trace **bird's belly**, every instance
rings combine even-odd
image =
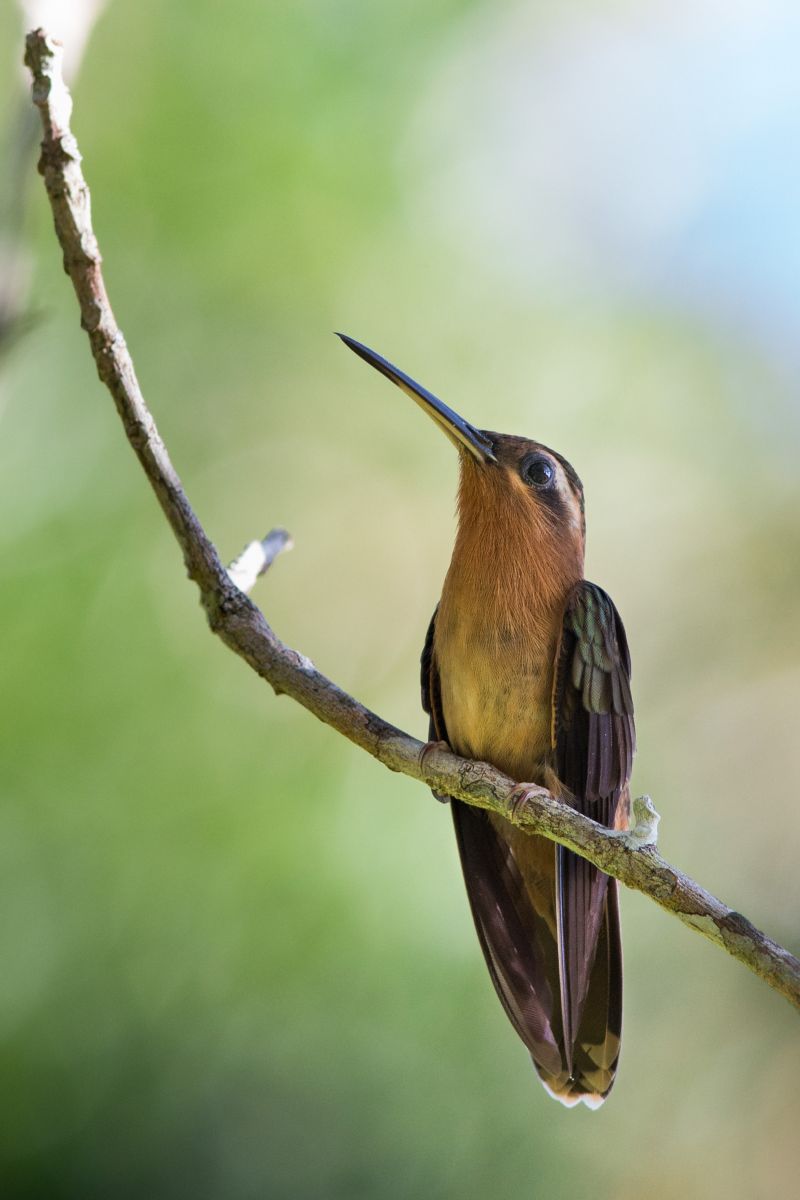
[[[515,651],[505,653],[473,645],[471,652],[456,659],[445,654],[439,659],[442,707],[450,744],[457,753],[491,763],[517,781],[539,782],[551,751],[552,667],[543,667],[541,654],[529,655]]]

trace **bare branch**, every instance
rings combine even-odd
[[[61,76],[61,47],[40,29],[27,37],[26,62],[33,74],[33,101],[40,109],[44,132],[40,162],[67,271],[72,281],[100,377],[111,393],[128,437],[182,550],[189,575],[197,584],[212,630],[280,694],[285,693],[392,770],[404,773],[438,792],[500,814],[524,830],[547,837],[571,849],[629,887],[639,890],[750,968],[800,1009],[800,961],[664,860],[654,846],[657,815],[648,798],[635,802],[633,831],[613,832],[581,815],[539,787],[519,785],[488,764],[460,758],[441,745],[428,746],[381,719],[321,674],[307,658],[282,643],[240,587],[250,587],[279,550],[288,544],[282,532],[252,544],[227,572],[191,507],[143,399],[128,350],[113,315],[102,278],[100,256],[91,223],[89,195],[81,170],[79,149],[69,127],[71,101]]]
[[[27,311],[26,306],[33,263],[25,236],[25,221],[29,199],[38,123],[27,96],[27,77],[20,63],[19,78],[13,77],[7,129],[0,132],[3,169],[0,173],[0,351],[4,351],[35,326],[41,315]],[[48,24],[61,39],[69,44],[69,61],[64,64],[66,79],[73,79],[78,72],[87,40],[107,0],[72,0],[67,4],[54,0],[17,0],[20,11],[20,29],[28,29],[41,22]]]

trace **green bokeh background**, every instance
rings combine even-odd
[[[547,1098],[495,1000],[470,923],[447,811],[409,780],[392,775],[266,687],[208,633],[179,556],[94,372],[38,185],[29,210],[39,324],[0,362],[0,454],[2,686],[0,808],[0,1190],[7,1197],[567,1197],[755,1197],[792,1194],[797,1182],[800,1056],[796,1014],[758,980],[640,896],[625,893],[626,1029],[619,1083],[601,1112],[565,1111]],[[416,662],[454,533],[455,455],[412,406],[344,351],[330,333],[340,327],[384,352],[484,426],[528,433],[565,452],[585,480],[589,525],[588,573],[614,595],[633,644],[639,744],[633,787],[655,797],[666,856],[798,951],[797,715],[800,690],[797,425],[788,401],[796,383],[749,340],[719,334],[677,307],[599,301],[571,293],[568,262],[560,286],[532,293],[427,222],[414,201],[424,163],[413,153],[427,95],[461,42],[509,14],[510,5],[448,4],[117,2],[98,23],[75,87],[75,117],[112,299],[152,409],[197,511],[226,558],[277,523],[297,541],[255,592],[277,632],[351,692],[397,724],[421,735]],[[2,10],[0,40],[8,98],[20,49],[15,12]],[[572,4],[597,16],[624,5]],[[559,6],[535,9],[544,30]]]

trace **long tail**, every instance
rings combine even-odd
[[[587,863],[576,869],[557,867],[557,851],[552,842],[524,834],[496,816],[453,800],[452,809],[464,875],[475,924],[494,986],[512,1024],[528,1049],[545,1088],[568,1107],[582,1102],[593,1108],[600,1106],[613,1085],[620,1049],[622,1004],[622,957],[616,881],[604,879],[601,888],[598,871]],[[572,890],[577,888],[601,897],[576,959],[574,936],[565,949],[562,929],[564,908],[574,909]]]

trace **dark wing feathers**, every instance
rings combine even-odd
[[[556,774],[571,794],[567,798],[578,810],[609,827],[615,824],[619,802],[627,802],[627,788],[635,745],[630,678],[630,657],[622,622],[609,596],[597,586],[582,580],[571,592],[565,610],[554,692],[554,731]],[[567,1046],[575,1043],[583,1019],[605,906],[609,878],[579,857],[560,847],[557,853],[557,890],[563,1014]]]
[[[433,647],[436,616],[438,611],[438,605],[430,621],[421,657],[421,698],[423,711],[429,716],[429,741],[448,741],[447,732],[442,710],[440,681],[435,661]],[[446,795],[433,791],[434,797],[442,803],[449,803],[450,798]]]
[[[582,580],[570,593],[565,610],[554,692],[554,740],[557,774],[574,796],[578,808],[593,816],[592,806],[610,798],[614,809],[630,775],[635,744],[630,677],[630,657],[622,622],[609,596],[595,585]]]
[[[423,710],[429,717],[429,739],[447,741],[446,728],[441,707],[441,695],[438,672],[434,661],[434,636],[436,617],[438,610],[438,605],[430,621],[421,657],[421,701]]]
[[[556,1079],[563,1071],[557,949],[553,936],[532,906],[526,884],[510,846],[494,826],[487,812],[453,801],[452,810],[458,845],[474,922],[492,981],[509,1019],[531,1054],[538,1068]]]

